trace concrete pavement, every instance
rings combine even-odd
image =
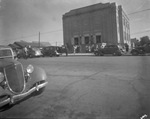
[[[0,112],[0,118],[35,118],[70,119],[139,119],[144,115],[150,116],[150,93],[149,95],[150,88],[150,79],[149,81],[150,73],[150,57],[117,57],[113,56],[111,57],[103,56],[105,57],[85,56],[79,56],[68,57],[64,56],[65,57],[57,57],[49,58],[51,57],[37,58],[32,58],[27,60],[21,59],[20,60],[25,67],[29,64],[36,65],[41,67],[46,70],[48,84],[43,94],[36,97],[31,98],[19,104],[4,112]]]

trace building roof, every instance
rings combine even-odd
[[[84,7],[72,10],[64,14],[63,17],[71,16],[72,15],[77,14],[75,15],[88,12],[95,11],[97,10],[106,8],[113,5],[114,6],[116,6],[116,3],[99,3],[97,4],[96,4]]]
[[[43,47],[47,46],[51,46],[52,45],[48,42],[40,42],[40,46]],[[30,43],[32,44],[30,45],[39,46],[39,42],[35,41],[34,41]]]

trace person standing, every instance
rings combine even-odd
[[[125,44],[126,52],[130,51],[129,50],[129,46],[126,42]]]
[[[24,48],[24,58],[27,59],[28,54],[28,50],[26,45]]]
[[[73,46],[74,54],[75,55],[77,47],[76,45]]]
[[[68,55],[68,48],[66,44],[65,46],[65,51],[67,57]]]

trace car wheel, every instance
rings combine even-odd
[[[43,88],[42,88],[35,92],[37,96],[38,95],[39,95],[44,92],[45,88],[44,86]]]
[[[0,108],[0,112],[6,111],[7,110],[13,107],[15,105],[13,104],[7,104],[1,107]]]
[[[32,58],[32,55],[30,53],[29,58]]]
[[[121,53],[119,52],[115,52],[114,51],[113,56],[121,56]]]
[[[95,55],[96,56],[100,55],[96,52]]]
[[[100,56],[104,56],[104,54],[100,54]]]
[[[115,52],[111,55],[116,56],[118,54]]]
[[[48,56],[52,57],[54,55],[51,54]]]
[[[100,52],[99,54],[100,56],[104,56],[104,53]]]

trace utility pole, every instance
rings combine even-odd
[[[40,31],[39,33],[39,49],[40,47]]]

